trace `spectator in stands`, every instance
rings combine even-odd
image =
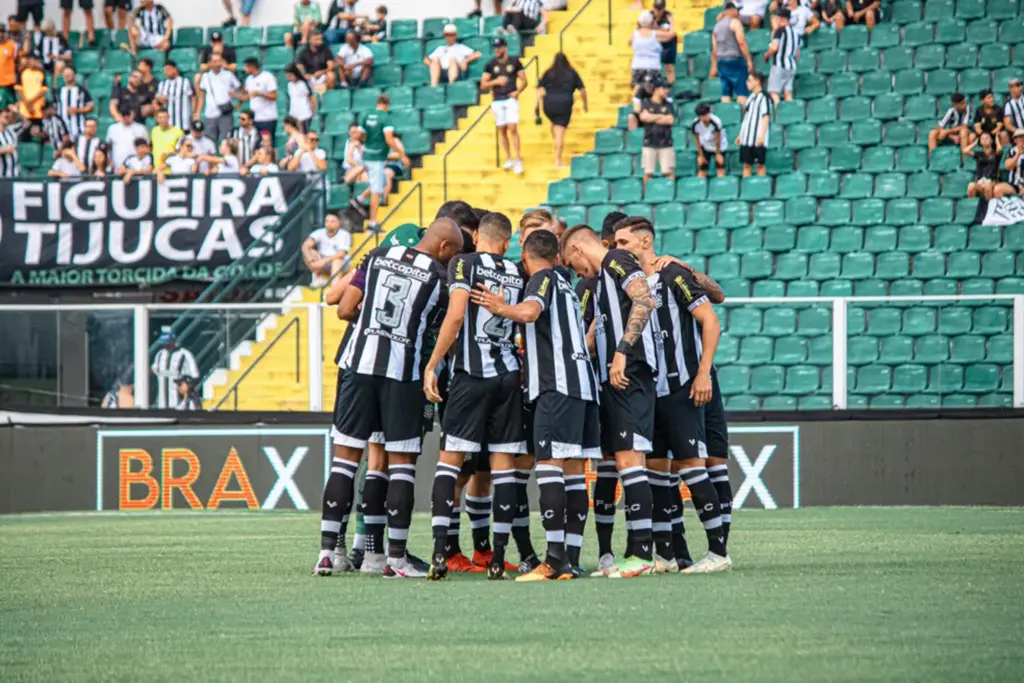
[[[363,153],[363,162],[368,175],[370,198],[368,217],[368,228],[370,232],[378,231],[377,215],[385,184],[384,166],[387,159],[389,150],[398,150],[399,146],[389,114],[390,96],[384,92],[377,98],[376,109],[363,119],[362,125],[366,133],[366,141]],[[403,163],[408,166],[408,158],[402,158]]]
[[[9,24],[17,23],[19,30],[24,28],[27,24],[27,19],[32,18],[35,26],[39,26],[42,23],[44,15],[44,0],[18,0],[16,14],[9,16],[8,21]],[[12,24],[11,29],[13,33],[15,27]]]
[[[346,141],[342,165],[343,175],[343,181],[347,184],[358,182],[365,182],[366,174],[365,168],[362,162],[363,144],[365,137],[364,130],[355,122],[350,124],[348,132],[349,136]]]
[[[139,0],[139,6],[133,11],[133,23],[129,30],[129,44],[125,49],[136,55],[139,46],[165,52],[170,49],[174,23],[169,13],[162,4],[156,4],[151,0]]]
[[[631,62],[632,82],[634,86],[647,74],[661,75],[661,48],[654,25],[654,15],[645,11],[640,14],[637,27],[629,39],[629,44],[633,52]]]
[[[200,58],[200,72],[204,73],[212,68],[212,59],[214,55],[220,55],[223,68],[233,72],[237,72],[237,57],[234,48],[225,44],[223,40],[223,34],[219,31],[215,31],[210,34],[210,44],[203,49]]]
[[[93,11],[93,0],[78,0],[78,5],[84,15],[86,35],[90,47],[96,47],[95,22]],[[71,27],[71,19],[74,0],[61,0],[62,18],[62,35],[65,40],[69,39]]]
[[[1016,190],[1012,185],[1000,181],[1002,151],[994,137],[988,133],[982,133],[979,137],[979,147],[966,150],[966,154],[973,157],[976,163],[974,181],[968,185],[967,198],[981,197],[986,200],[1016,194]]]
[[[572,66],[564,53],[560,52],[555,55],[552,65],[544,73],[538,85],[537,94],[537,113],[542,109],[550,122],[553,141],[553,150],[556,167],[563,167],[563,149],[565,132],[571,120],[575,93],[578,89],[582,100],[584,112],[588,111],[587,91],[578,73]]]
[[[20,169],[18,155],[18,138],[21,133],[21,127],[10,124],[11,112],[5,111],[0,116],[0,178],[17,178],[20,174]]]
[[[388,26],[387,19],[388,11],[387,7],[383,5],[379,5],[375,10],[375,15],[373,19],[367,21],[363,27],[361,39],[365,42],[381,42],[387,40],[388,32]]]
[[[241,170],[241,164],[238,154],[239,145],[237,140],[231,138],[221,141],[219,149],[219,157],[212,163],[216,163],[215,172],[218,174],[240,174]]]
[[[197,158],[201,156],[214,156],[217,151],[217,147],[216,142],[206,135],[204,126],[199,120],[193,123],[190,135],[182,138],[191,140],[193,152]],[[204,161],[200,161],[197,172],[207,173],[209,169],[209,164]]]
[[[725,7],[712,31],[712,49],[710,67],[710,78],[720,77],[723,102],[730,102],[734,96],[739,104],[744,104],[749,93],[747,89],[747,76],[754,71],[750,50],[746,41],[744,28],[739,18],[739,12],[734,2],[726,2]]]
[[[468,18],[477,18],[482,17],[482,0],[474,0],[475,9],[468,14]],[[493,15],[502,15],[502,0],[493,0]]]
[[[198,111],[195,106],[197,97],[193,82],[182,75],[175,61],[166,61],[164,68],[165,79],[159,83],[158,90],[154,100],[154,106],[158,109],[166,109],[169,115],[171,125],[184,129],[191,124],[193,111]]]
[[[293,48],[298,44],[306,45],[313,30],[318,30],[322,20],[321,10],[319,4],[310,0],[299,0],[295,5],[293,23],[295,32],[285,35],[285,45]]]
[[[789,10],[781,9],[774,12],[771,19],[773,32],[771,42],[763,57],[766,62],[771,64],[767,90],[773,101],[777,105],[781,97],[788,101],[792,99],[792,92],[800,54],[800,40],[798,31],[790,22]]]
[[[116,169],[120,169],[134,152],[136,139],[148,139],[148,132],[143,124],[136,120],[134,110],[126,107],[119,112],[119,118],[108,128],[106,143],[109,149],[112,166]]]
[[[719,118],[712,113],[711,107],[707,104],[699,104],[695,111],[696,116],[692,122],[690,127],[698,154],[698,176],[707,178],[709,167],[708,156],[713,155],[716,166],[716,176],[720,178],[725,176],[725,162],[724,153],[727,148],[727,134]]]
[[[182,376],[175,379],[176,399],[172,409],[179,411],[199,411],[203,410],[202,400],[198,390],[199,378],[192,376]]]
[[[130,366],[117,380],[116,384],[104,397],[101,404],[101,408],[106,409],[127,409],[134,408],[135,404],[134,399],[134,387],[133,368]]]
[[[97,119],[91,117],[86,119],[82,133],[75,142],[77,155],[83,162],[87,164],[90,174],[94,171],[93,164],[96,157],[96,152],[102,145],[102,141],[98,135],[98,124]]]
[[[231,131],[233,125],[234,97],[241,85],[235,74],[225,68],[222,56],[216,54],[211,57],[209,70],[200,76],[198,100],[193,117],[197,120],[201,109],[210,135],[215,141],[226,137]]]
[[[503,19],[503,31],[512,33],[525,32],[536,32],[540,19],[542,4],[541,0],[510,0],[509,4],[504,8]]]
[[[340,87],[364,87],[368,85],[372,74],[374,59],[373,54],[370,49],[361,43],[358,32],[351,30],[345,35],[345,44],[338,50],[337,61],[340,73]]]
[[[822,23],[832,27],[838,34],[845,26],[846,19],[843,0],[820,0],[818,5],[820,18]]]
[[[309,84],[303,77],[295,63],[288,65],[285,69],[285,74],[288,81],[287,89],[289,105],[289,115],[295,118],[298,125],[304,132],[308,130],[310,122],[316,111],[316,98]]]
[[[48,173],[49,177],[64,179],[69,178],[77,178],[87,171],[85,164],[76,156],[74,144],[67,140],[60,148],[58,155]]]
[[[28,129],[33,141],[44,144],[50,144],[57,150],[61,149],[64,143],[71,140],[67,128],[62,119],[57,113],[56,104],[51,100],[47,100],[44,105],[42,121],[37,125],[33,125]]]
[[[735,141],[736,145],[740,147],[740,159],[743,165],[743,177],[749,177],[756,165],[758,176],[766,176],[766,149],[768,144],[770,124],[773,111],[772,101],[764,92],[764,75],[753,71],[748,77],[747,87],[751,93],[746,105],[740,132]]]
[[[141,70],[135,69],[130,73],[127,85],[122,86],[119,75],[115,80],[112,90],[109,106],[111,118],[118,119],[122,111],[129,110],[134,111],[136,121],[141,121],[155,113],[155,108],[154,104],[155,94],[143,86]]]
[[[325,31],[325,37],[328,43],[333,44],[342,42],[346,34],[351,30],[356,29],[358,25],[366,20],[366,16],[357,12],[356,7],[358,0],[332,0],[327,12],[327,25]]]
[[[312,231],[301,247],[302,255],[305,264],[313,276],[311,286],[322,287],[326,285],[331,277],[342,271],[352,247],[352,238],[350,233],[343,229],[340,217],[334,213],[328,213],[324,220],[324,227]]]
[[[77,73],[73,67],[69,65],[64,68],[63,77],[64,84],[56,92],[55,99],[58,113],[64,121],[72,140],[76,140],[84,125],[86,115],[91,114],[95,109],[95,103],[86,88],[77,84]]]
[[[135,154],[129,157],[118,171],[118,174],[123,176],[124,183],[128,184],[137,176],[152,174],[155,166],[150,144],[146,138],[140,137],[134,141],[135,150]]]
[[[96,145],[90,166],[90,176],[97,178],[106,178],[114,173],[114,169],[110,160],[109,149],[103,143]]]
[[[47,19],[32,33],[32,46],[33,52],[41,57],[44,71],[52,75],[53,89],[59,88],[57,78],[63,74],[64,66],[71,62],[72,52],[64,36],[57,33],[54,21]]]
[[[327,170],[327,152],[319,146],[319,134],[313,130],[305,135],[300,144],[299,150],[292,156],[286,168],[290,171],[300,171],[308,173],[321,173]]]
[[[881,16],[879,0],[847,0],[846,4],[847,16],[847,22],[853,24],[865,24],[870,31],[880,20]]]
[[[159,83],[153,72],[154,66],[153,61],[148,58],[143,58],[138,60],[137,67],[141,77],[140,84],[140,88],[148,94],[151,100],[155,97],[158,91]]]
[[[334,69],[334,59],[330,49],[325,43],[323,34],[317,31],[310,35],[309,44],[298,52],[296,59],[296,65],[314,92],[321,95],[328,89],[333,89],[336,84]]]
[[[239,99],[249,102],[255,127],[262,134],[269,134],[272,140],[276,131],[278,115],[276,101],[278,97],[278,88],[277,81],[273,74],[262,69],[258,59],[252,57],[245,59],[244,68],[246,75],[244,93],[239,93]]]
[[[279,171],[276,161],[276,153],[274,149],[261,146],[256,151],[253,156],[251,164],[244,170],[243,175],[247,174],[253,176],[265,176],[269,174],[273,174]]]
[[[400,137],[396,134],[394,140],[396,144],[395,148],[389,150],[388,157],[384,167],[385,173],[385,184],[383,195],[386,197],[390,195],[396,178],[402,179],[409,167],[408,164],[409,160],[405,152],[405,149]],[[369,187],[364,192],[369,193]]]
[[[453,83],[465,77],[471,63],[481,58],[481,54],[458,41],[457,29],[454,24],[447,24],[443,30],[444,44],[437,47],[424,59],[424,64],[429,67],[431,78],[431,86],[438,86],[441,81],[442,73],[447,74],[448,83]]]
[[[306,132],[300,126],[298,120],[291,116],[286,116],[282,122],[285,134],[287,135],[283,157],[278,161],[282,168],[287,166],[293,156],[298,152],[301,145],[304,141]],[[273,142],[265,138],[260,140],[260,145],[274,147]]]
[[[1013,146],[1009,148],[1004,166],[1008,173],[1008,182],[1015,190],[1016,194],[1024,194],[1024,165],[1020,164],[1024,156],[1024,129],[1018,129],[1013,136]]]
[[[197,172],[198,164],[198,159],[194,149],[192,136],[184,136],[180,141],[176,152],[167,157],[157,167],[157,179],[161,184],[167,175],[192,175]]]
[[[173,153],[180,138],[184,135],[184,131],[181,127],[172,124],[168,110],[159,110],[156,114],[156,126],[151,130],[152,152],[155,164],[159,166],[169,156]]]
[[[30,55],[25,58],[25,65],[20,74],[19,81],[15,88],[19,98],[18,112],[28,128],[41,123],[48,90],[46,83],[46,76],[38,57]],[[58,105],[58,114],[61,109]]]
[[[132,0],[104,0],[104,22],[109,31],[126,29],[128,26],[128,16],[132,9]],[[116,9],[117,18],[116,25],[114,19]]]
[[[194,355],[187,349],[178,345],[175,334],[170,326],[163,326],[156,344],[161,347],[155,356],[150,370],[157,379],[156,396],[156,408],[164,408],[173,407],[176,403],[177,392],[174,381],[181,377],[199,377],[199,371]]]
[[[771,0],[739,0],[736,3],[738,10],[737,18],[741,21],[742,25],[751,29],[760,29],[763,25],[763,19]],[[718,15],[720,20],[722,15]]]
[[[1022,80],[1015,77],[1009,81],[1009,97],[1003,105],[1003,120],[1004,130],[1001,137],[1001,145],[1006,146],[1013,144],[1012,139],[1017,129],[1024,128],[1024,95],[1022,95]]]
[[[654,85],[660,77],[660,74],[646,73],[635,86],[632,101],[632,111],[628,116],[628,130],[635,130],[640,125],[638,116],[642,102],[650,97],[653,93]]]
[[[999,140],[1003,129],[1003,119],[1001,110],[996,106],[994,94],[991,90],[986,89],[979,93],[980,107],[975,111],[972,128],[968,135],[967,148],[973,147],[978,141],[982,133],[989,133],[995,140]]]
[[[969,129],[972,119],[972,112],[965,96],[960,93],[954,93],[951,97],[951,106],[933,130],[929,131],[928,142],[929,155],[938,145],[951,143],[955,144],[965,150],[970,148],[970,134]]]
[[[675,63],[677,55],[678,39],[674,24],[674,17],[666,8],[666,0],[654,0],[652,13],[657,37],[661,47],[661,63],[668,82],[671,86],[675,81]]]
[[[4,108],[17,101],[17,95],[15,89],[18,79],[17,66],[19,47],[7,30],[6,24],[0,22],[0,108]]]
[[[802,38],[808,36],[819,29],[821,25],[820,20],[808,4],[810,3],[805,4],[804,0],[787,0],[785,8],[789,11],[789,22],[792,27],[798,36]]]
[[[519,95],[527,86],[526,74],[519,58],[509,58],[507,44],[504,38],[498,37],[493,39],[494,58],[485,65],[483,77],[480,84],[481,90],[490,90],[493,97],[491,108],[494,114],[499,141],[506,157],[504,170],[511,170],[517,175],[522,175],[523,167],[518,130],[519,120]]]
[[[231,131],[229,137],[238,141],[238,152],[240,163],[244,166],[249,163],[255,151],[261,145],[261,137],[259,131],[254,127],[252,113],[248,111],[242,111],[239,115],[239,126]],[[285,128],[287,132],[288,121],[286,116],[285,124]]]
[[[655,83],[653,95],[641,104],[639,119],[644,129],[644,133],[641,160],[644,187],[654,174],[659,167],[662,175],[668,178],[674,178],[675,157],[672,128],[675,122],[675,113],[673,103],[669,97],[670,87],[663,79]]]

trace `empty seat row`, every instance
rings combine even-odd
[[[940,395],[936,394],[914,394],[907,396],[892,393],[869,396],[858,394],[847,394],[847,408],[852,410],[873,409],[920,409],[994,407],[1012,407],[1012,392],[977,395],[957,394]],[[790,411],[817,411],[833,409],[831,396],[822,395],[794,396],[771,395],[763,396],[743,394],[726,397],[725,405],[728,411],[754,411],[767,410]]]

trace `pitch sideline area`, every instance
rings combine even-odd
[[[657,576],[626,580],[589,579],[538,585],[488,582],[479,575],[458,575],[440,584],[349,575],[320,579],[310,576],[319,537],[315,513],[187,513],[0,517],[0,669],[3,681],[226,680],[307,681],[571,681],[697,680],[702,681],[1016,681],[1024,667],[1024,580],[1024,510],[949,508],[820,508],[737,512],[730,547],[737,567],[729,574],[709,576]],[[429,554],[429,519],[417,514],[410,543],[413,553]],[[690,512],[686,523],[695,557],[704,548],[698,522]],[[593,566],[596,543],[591,532],[584,546],[585,567]],[[625,526],[620,520],[615,545],[621,546]],[[541,543],[539,519],[531,527]]]

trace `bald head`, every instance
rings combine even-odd
[[[453,256],[461,252],[463,245],[463,232],[455,221],[449,218],[438,218],[428,227],[416,248],[429,254],[443,264],[447,264]]]

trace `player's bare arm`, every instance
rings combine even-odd
[[[351,271],[343,276],[335,279],[331,284],[325,295],[325,302],[329,305],[337,305],[341,300],[345,292],[355,275],[355,271]]]
[[[629,315],[625,324],[622,337],[613,358],[609,371],[609,380],[613,387],[624,390],[630,384],[625,374],[626,362],[625,351],[635,345],[642,335],[656,304],[646,280],[641,277],[634,277],[632,281],[627,284],[625,290],[632,303]]]
[[[358,318],[363,297],[363,291],[355,287],[346,287],[338,304],[337,311],[338,318],[342,320],[352,321]]]
[[[478,283],[471,294],[471,301],[485,308],[494,315],[519,323],[526,324],[534,322],[538,319],[543,311],[542,305],[535,301],[527,301],[514,305],[510,305],[505,302],[503,287],[499,288],[498,292],[491,292],[484,283]]]
[[[592,357],[597,354],[596,331],[597,322],[596,317],[591,323],[586,333],[585,338],[588,351]]]
[[[686,269],[693,275],[696,282],[705,290],[711,303],[716,304],[720,304],[724,302],[726,298],[723,290],[717,281],[705,274],[696,270],[686,262],[676,257],[669,255],[658,256],[654,262],[655,268],[659,272],[669,265],[674,264],[678,265]]]
[[[468,290],[459,288],[451,291],[449,295],[449,304],[445,315],[440,327],[432,354],[423,372],[424,392],[427,398],[434,403],[442,403],[442,398],[439,394],[436,371],[441,362],[447,355],[458,337],[459,332],[462,327],[470,298]]]
[[[719,319],[710,303],[703,303],[691,311],[691,314],[701,327],[701,333],[702,353],[698,371],[691,385],[690,396],[698,407],[708,404],[712,397],[712,383],[710,374],[721,333],[721,328]]]

